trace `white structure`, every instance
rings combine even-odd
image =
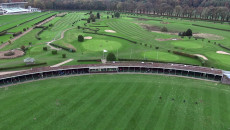
[[[8,3],[1,3],[0,6],[0,15],[15,14],[31,13],[32,12],[41,12],[41,10],[36,8],[32,8],[30,5],[27,10],[25,7],[25,4],[29,3],[27,2],[10,2]]]
[[[24,63],[28,64],[27,65],[31,64],[35,64],[35,59],[33,58],[26,58],[25,60],[24,58]]]

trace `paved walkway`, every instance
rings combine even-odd
[[[75,59],[71,59],[67,60],[58,64],[51,66],[49,67],[58,67],[65,64],[70,62],[74,60]]]

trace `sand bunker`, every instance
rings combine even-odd
[[[0,52],[0,59],[11,59],[19,57],[24,55],[24,52],[20,50],[11,50],[9,51],[4,51]],[[14,55],[8,56],[4,56],[5,52],[6,53],[11,51],[14,52]]]
[[[112,30],[105,30],[105,32],[112,33],[116,33],[116,31]]]
[[[161,41],[169,41],[173,40],[174,41],[179,40],[183,40],[179,38],[169,38],[167,39],[156,39],[154,40]]]
[[[194,55],[204,59],[204,60],[208,60],[208,58],[203,55],[199,54],[194,54]]]
[[[230,53],[229,53],[222,51],[218,51],[215,53],[221,54],[230,55]]]
[[[83,38],[89,40],[93,38],[91,36],[87,36]]]
[[[200,37],[211,40],[223,40],[224,38],[224,37],[213,34],[201,33],[196,33],[198,34],[193,34],[193,36],[198,37]]]

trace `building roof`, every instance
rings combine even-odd
[[[33,58],[27,58],[23,60],[25,61],[23,62],[28,63],[35,62],[35,59]]]

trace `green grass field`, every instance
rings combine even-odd
[[[185,19],[174,19],[162,17],[158,17],[136,16],[134,16],[145,20],[140,20],[136,18],[130,18],[131,15],[121,14],[122,18],[111,18],[107,19],[107,13],[100,10],[101,19],[97,19],[95,23],[91,23],[84,26],[85,20],[80,20],[90,16],[84,14],[88,11],[69,12],[65,17],[57,17],[43,26],[47,26],[52,23],[54,26],[49,28],[40,34],[41,40],[36,40],[35,35],[42,29],[35,29],[4,48],[0,49],[0,51],[4,51],[19,48],[23,45],[29,48],[25,56],[16,59],[0,60],[0,67],[7,67],[16,64],[23,64],[23,59],[27,57],[32,57],[41,62],[47,62],[47,65],[54,65],[71,58],[75,60],[67,65],[83,64],[76,61],[78,60],[93,59],[101,59],[103,54],[101,50],[107,50],[116,54],[117,58],[132,59],[143,59],[164,61],[197,65],[202,65],[199,60],[173,54],[172,51],[178,51],[191,54],[198,54],[203,55],[208,58],[208,67],[213,67],[226,70],[230,70],[230,55],[217,54],[216,51],[224,51],[230,53],[230,51],[222,48],[218,46],[218,42],[227,47],[230,47],[229,40],[230,42],[230,32],[223,31],[195,26],[191,25],[194,24],[203,25],[222,29],[229,28],[229,24],[223,24],[197,20],[197,21]],[[164,41],[160,41],[156,39],[182,38],[176,35],[172,35],[165,33],[150,32],[141,26],[146,25],[160,28],[166,26],[170,32],[180,32],[185,31],[190,27],[194,33],[199,33],[212,35],[203,40],[192,38],[190,39],[186,37],[176,41],[172,40]],[[50,47],[47,52],[44,52],[42,48],[46,46],[46,42],[61,38],[61,34],[67,29],[71,29],[64,33],[64,38],[53,43],[63,46],[73,48],[78,51],[75,53],[71,53],[63,50],[59,51],[57,55],[52,55]],[[122,37],[137,42],[137,45],[125,40],[113,37],[84,33],[84,31],[91,31],[87,29],[77,29],[78,26],[94,29],[98,28],[99,29],[98,33]],[[35,14],[8,16],[3,17],[9,17],[9,23],[14,24],[15,17],[25,17],[28,19],[42,14],[36,13]],[[77,39],[78,35],[91,36],[94,38],[80,43]],[[25,26],[20,26],[11,30],[19,31],[24,27],[30,26],[34,21],[25,24]],[[11,34],[3,36],[0,36],[0,41],[7,41],[11,35]],[[109,33],[104,31],[107,30],[113,30],[117,33]],[[66,54],[67,58],[61,58],[62,54]],[[96,25],[97,26],[109,26],[107,27],[91,27]],[[32,43],[32,47],[28,46],[30,41]],[[46,15],[36,20],[38,20],[48,16]],[[0,24],[3,24],[7,21],[4,21]],[[158,50],[154,49],[159,46]],[[164,25],[162,22],[168,23]],[[98,12],[94,11],[95,15]],[[159,56],[157,59],[157,52]]]
[[[58,78],[39,81],[17,85],[5,88],[0,88],[0,100],[1,104],[0,111],[0,129],[6,130],[17,129],[89,129],[96,129],[100,130],[107,129],[149,129],[188,130],[192,129],[199,130],[217,130],[230,128],[230,102],[230,87],[218,83],[184,78],[153,75],[115,75],[111,75],[94,75]],[[161,95],[162,99],[158,99]]]

